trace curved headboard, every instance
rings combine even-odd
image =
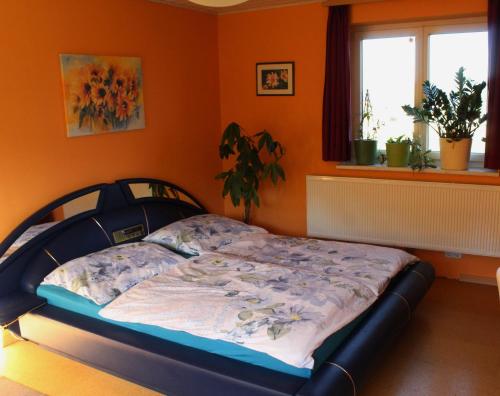
[[[137,178],[121,180],[111,184],[105,184],[91,187],[100,191],[100,195],[96,209],[85,212],[60,222],[32,239],[0,264],[0,298],[17,290],[31,293],[35,293],[37,287],[46,275],[59,265],[78,257],[112,246],[141,240],[146,235],[172,222],[195,215],[208,213],[202,204],[188,192],[171,183],[156,179]],[[143,183],[160,186],[162,192],[161,196],[135,197],[131,186]],[[34,224],[43,214],[41,209],[22,223],[25,227]],[[75,193],[87,193],[89,188],[68,195],[54,202],[61,204],[65,202],[63,198],[75,198]],[[14,232],[4,243],[13,238]],[[48,205],[43,209],[52,207]]]

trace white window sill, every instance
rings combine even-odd
[[[417,170],[413,170],[408,167],[389,167],[385,165],[375,164],[377,165],[358,165],[351,163],[340,163],[336,165],[336,169],[357,170],[380,171],[407,172],[428,173],[448,174],[461,175],[482,176],[486,176],[499,177],[499,171],[477,167],[471,167],[467,170],[462,171],[448,170],[444,170],[439,168],[426,168],[421,171]]]

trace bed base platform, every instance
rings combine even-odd
[[[359,325],[348,338],[309,379],[297,377],[267,369],[170,342],[48,305],[36,309],[19,318],[19,335],[44,347],[108,372],[171,396],[190,396],[237,395],[241,396],[288,395],[313,396],[356,395],[375,359],[380,358],[410,318],[413,310],[426,293],[434,278],[434,271],[431,265],[420,262],[410,266],[395,279]]]
[[[411,313],[430,287],[434,278],[434,270],[430,264],[419,262],[409,266],[395,277],[387,289],[351,333],[309,379],[286,374],[185,346],[52,306],[36,295],[37,288],[47,274],[62,263],[121,243],[139,241],[146,235],[169,223],[194,215],[207,213],[203,205],[186,191],[175,185],[161,180],[140,178],[121,180],[115,183],[94,185],[69,194],[51,203],[26,219],[0,245],[0,286],[0,325],[39,345],[116,375],[172,396],[215,396],[220,395],[257,396],[286,395],[309,396],[356,395],[374,360],[383,356],[384,352],[410,318]],[[94,207],[66,218],[59,218],[67,204],[90,194],[98,195]],[[13,251],[11,247],[30,227],[49,222],[53,225]]]

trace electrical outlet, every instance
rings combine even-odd
[[[462,254],[457,252],[445,252],[445,257],[455,259],[460,259],[462,258]]]

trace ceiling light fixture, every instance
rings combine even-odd
[[[189,0],[190,2],[209,7],[224,7],[237,5],[245,2],[249,0]]]

